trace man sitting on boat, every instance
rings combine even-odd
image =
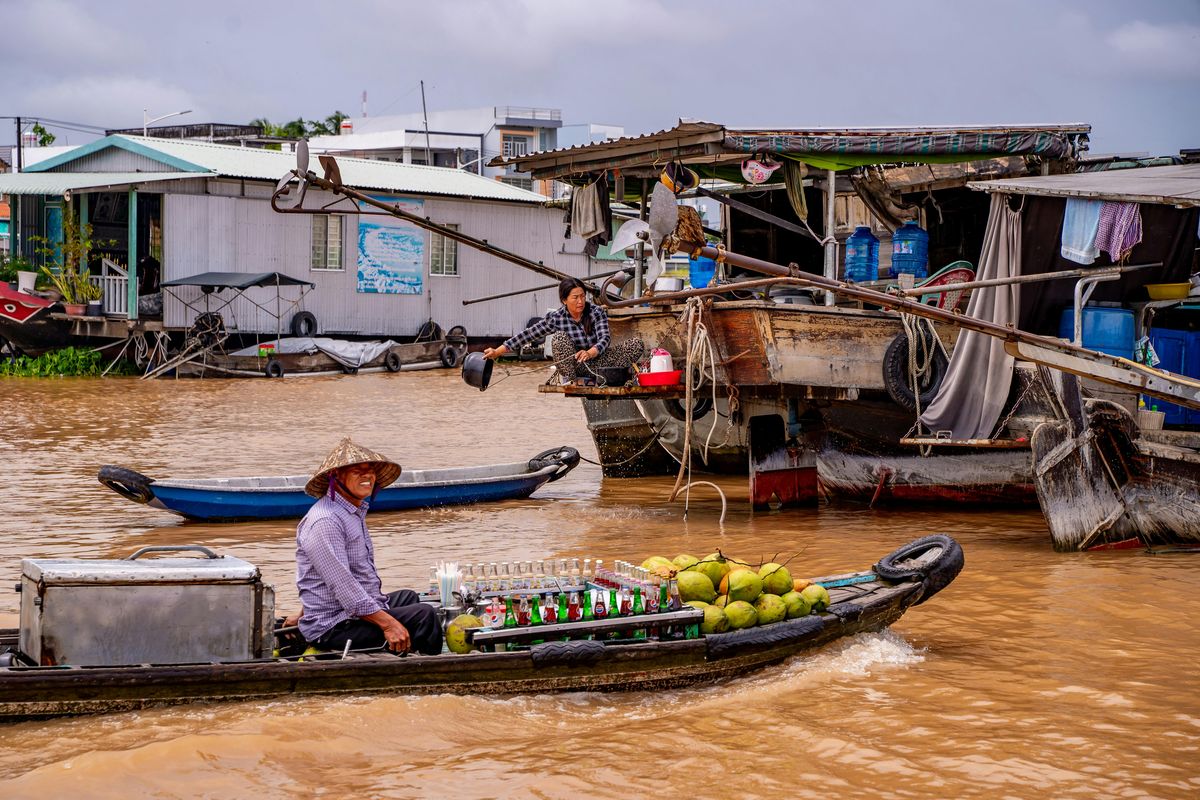
[[[493,359],[518,350],[525,345],[552,334],[550,341],[554,360],[563,382],[573,382],[580,373],[586,377],[593,374],[589,367],[629,367],[643,357],[644,347],[640,338],[634,338],[612,345],[608,316],[603,308],[587,301],[584,282],[576,278],[566,278],[559,284],[559,295],[562,306],[548,314],[536,323],[515,335],[496,348],[486,348],[483,354],[485,358]]]
[[[355,650],[385,647],[400,654],[412,649],[429,656],[441,653],[442,637],[434,607],[419,602],[415,591],[404,589],[385,595],[374,561],[374,548],[364,520],[376,491],[394,482],[401,473],[400,465],[344,437],[305,486],[306,493],[320,499],[301,520],[297,532],[297,583],[303,610],[298,625],[304,638],[322,649],[342,650],[348,641]]]

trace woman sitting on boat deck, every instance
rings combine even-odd
[[[644,353],[644,345],[640,339],[633,338],[612,345],[608,316],[603,308],[587,301],[585,284],[577,278],[566,278],[559,284],[559,295],[562,306],[548,314],[536,323],[510,338],[497,348],[488,348],[483,351],[484,358],[493,359],[517,350],[528,343],[551,335],[552,354],[562,380],[566,382],[573,382],[581,372],[584,377],[593,374],[589,367],[629,367],[641,359]]]
[[[404,589],[384,595],[374,560],[374,547],[366,525],[366,513],[376,491],[396,481],[402,468],[385,457],[344,438],[305,486],[305,492],[319,499],[300,522],[297,532],[297,584],[303,608],[297,624],[305,639],[323,649],[339,650],[349,642],[356,650],[385,647],[401,654],[411,649],[429,656],[442,652],[442,636],[434,607],[419,602],[416,592]]]

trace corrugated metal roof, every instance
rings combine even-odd
[[[530,203],[545,203],[547,198],[539,194],[460,170],[344,157],[337,158],[344,184],[355,188],[405,194],[437,195]],[[196,141],[113,136],[204,168],[222,176],[277,181],[296,165],[294,155],[281,152]],[[319,172],[320,168],[314,156],[310,168]]]
[[[78,191],[86,189],[106,189],[162,181],[209,177],[211,174],[200,172],[161,172],[149,173],[135,172],[117,173],[24,172],[0,174],[0,194],[25,195],[60,195],[67,191]]]
[[[1000,192],[1027,195],[1074,197],[1090,199],[1186,206],[1200,206],[1200,163],[1165,166],[997,180],[969,183],[969,187],[978,191]]]

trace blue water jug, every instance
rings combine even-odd
[[[707,287],[711,281],[715,273],[716,263],[714,259],[703,257],[698,257],[690,261],[689,268],[689,281],[691,288],[697,289]]]
[[[1135,324],[1133,311],[1127,309],[1097,306],[1086,306],[1081,311],[1082,332],[1082,346],[1107,354],[1133,360]],[[1063,310],[1060,317],[1059,337],[1071,341],[1074,335],[1074,308],[1069,307]]]
[[[910,220],[894,232],[892,240],[893,251],[892,260],[892,274],[911,273],[918,279],[927,278],[928,253],[928,233],[918,225],[916,221]]]
[[[844,279],[853,282],[874,281],[878,279],[879,241],[866,226],[859,226],[846,241]]]

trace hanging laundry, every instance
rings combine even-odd
[[[606,172],[593,183],[600,210],[600,230],[588,239],[583,252],[590,257],[595,257],[598,253],[599,247],[612,241],[612,217],[609,196],[609,185]]]
[[[797,218],[806,222],[809,214],[803,183],[808,171],[806,164],[789,159],[784,162],[784,182],[788,199]]]
[[[581,238],[588,239],[603,230],[603,218],[596,181],[586,186],[575,188],[572,198],[572,216],[571,220],[574,233]]]
[[[1061,254],[1063,258],[1084,265],[1091,265],[1099,255],[1099,249],[1096,243],[1101,210],[1103,201],[1069,198],[1066,200],[1061,243]]]
[[[1138,243],[1142,240],[1143,232],[1139,205],[1135,203],[1104,202],[1100,212],[1097,239],[1097,246],[1109,255],[1114,263],[1124,262]]]

